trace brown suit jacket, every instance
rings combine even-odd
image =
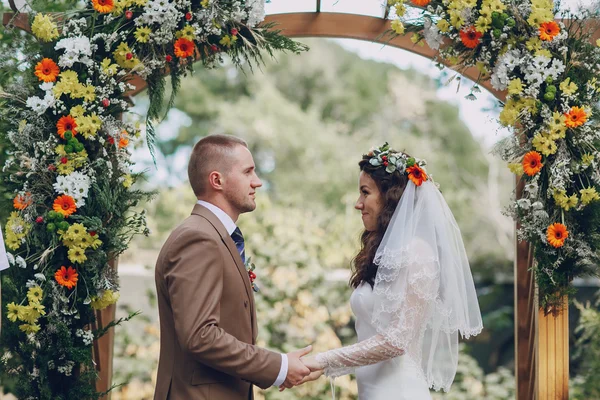
[[[191,215],[173,231],[160,251],[155,270],[160,322],[160,355],[154,400],[246,400],[252,397],[252,383],[264,389],[275,383],[281,365],[281,355],[255,346],[257,333],[255,303],[248,275],[235,244],[218,218],[205,207],[196,204]]]

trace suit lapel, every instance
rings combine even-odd
[[[233,240],[220,220],[209,210],[205,207],[199,204],[196,204],[191,214],[195,214],[205,218],[210,222],[220,235],[223,242],[229,251],[244,283],[244,285],[248,298],[249,296],[253,323],[252,321],[253,338],[255,337],[256,327],[256,321],[254,309],[254,298],[248,274],[240,255]]]

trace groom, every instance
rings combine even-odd
[[[189,161],[188,174],[190,182],[198,201],[189,217],[173,231],[161,249],[155,270],[160,322],[160,355],[154,400],[247,400],[253,398],[252,385],[265,389],[271,386],[291,386],[299,384],[310,372],[299,358],[310,352],[310,347],[287,354],[279,354],[256,346],[257,326],[255,304],[248,273],[244,265],[245,256],[243,235],[235,223],[241,213],[255,210],[255,190],[263,184],[256,174],[253,158],[244,141],[234,136],[222,135],[210,135],[200,140],[194,147]]]

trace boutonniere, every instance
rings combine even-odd
[[[254,263],[251,262],[251,256],[247,258],[245,266],[248,273],[252,288],[254,292],[259,292],[259,288],[257,284],[254,282],[257,276],[254,272],[255,268],[256,268],[254,264]]]

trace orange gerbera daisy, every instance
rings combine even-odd
[[[69,115],[61,117],[57,123],[57,131],[59,136],[64,139],[64,133],[67,131],[71,131],[73,135],[77,134],[76,128],[77,124],[74,118]]]
[[[78,279],[78,274],[75,269],[70,266],[66,269],[65,266],[61,266],[61,268],[57,270],[54,276],[57,283],[70,289],[76,286]]]
[[[480,42],[480,40],[483,35],[481,32],[477,31],[473,25],[469,27],[465,28],[460,31],[460,35],[462,43],[468,48],[472,49],[478,46]]]
[[[186,58],[192,56],[194,53],[195,47],[194,42],[181,36],[175,43],[174,46],[174,53],[177,57],[182,58]]]
[[[56,198],[53,204],[53,210],[60,213],[66,217],[76,212],[77,208],[74,200],[71,196],[65,195],[61,195]]]
[[[541,154],[535,151],[531,151],[526,154],[523,159],[522,163],[524,172],[529,176],[533,176],[539,172],[542,169],[543,165],[541,161],[542,159]]]
[[[570,128],[575,128],[580,126],[584,124],[587,120],[587,115],[583,109],[574,105],[569,112],[565,114],[566,118],[565,125]]]
[[[119,141],[119,148],[123,148],[127,146],[129,142],[128,135],[126,131],[123,131],[121,137]]]
[[[421,186],[422,183],[428,179],[426,172],[417,165],[416,164],[411,167],[408,167],[406,171],[407,171],[409,179],[417,186]]]
[[[416,5],[414,6],[424,7],[428,5],[431,1],[432,0],[411,0],[412,4]]]
[[[40,81],[49,82],[55,82],[57,77],[61,71],[58,66],[52,59],[48,58],[44,58],[35,66],[35,74],[39,79]]]
[[[560,223],[554,223],[548,227],[547,232],[547,239],[549,244],[555,248],[559,248],[563,246],[565,241],[568,236],[569,232],[566,228],[566,226]]]
[[[554,21],[548,21],[550,22],[545,22],[540,25],[539,30],[539,36],[541,40],[548,41],[552,41],[560,32],[560,28],[558,24]]]
[[[112,0],[92,0],[92,2],[94,9],[100,13],[108,13],[112,11],[114,7],[114,1]]]
[[[18,195],[14,198],[13,203],[14,208],[18,210],[23,210],[32,204],[32,196],[30,192],[25,193],[24,195],[20,194]]]

